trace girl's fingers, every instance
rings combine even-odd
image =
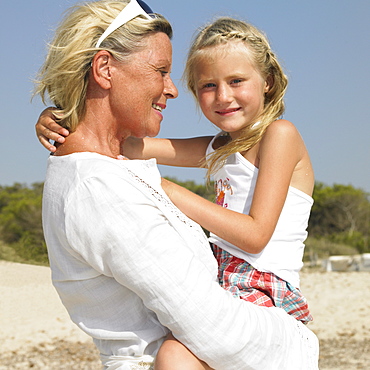
[[[49,151],[54,153],[56,151],[56,147],[52,144],[49,141],[46,137],[42,135],[38,135],[38,138],[41,144]]]

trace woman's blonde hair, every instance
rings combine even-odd
[[[48,53],[44,64],[38,73],[34,95],[39,94],[46,105],[47,95],[50,100],[58,109],[54,112],[61,125],[73,132],[76,128],[78,123],[85,114],[86,93],[87,89],[89,72],[94,55],[100,50],[107,50],[119,61],[123,61],[129,57],[131,53],[139,51],[144,47],[148,35],[159,32],[163,32],[172,38],[172,29],[170,23],[163,17],[156,14],[156,18],[150,20],[143,17],[133,19],[109,35],[97,49],[95,46],[99,38],[123,8],[128,4],[129,0],[103,0],[74,6],[68,11],[55,33],[54,38],[48,48]]]
[[[195,38],[189,51],[184,74],[184,78],[190,91],[197,99],[195,72],[198,62],[207,58],[208,49],[214,47],[232,42],[240,42],[244,44],[252,58],[252,61],[259,72],[264,79],[271,81],[268,92],[265,94],[264,109],[260,116],[255,120],[259,122],[258,126],[253,124],[257,122],[252,122],[248,127],[244,128],[241,136],[218,148],[206,158],[204,165],[208,168],[208,179],[221,167],[228,156],[234,153],[247,151],[259,142],[270,123],[277,119],[283,114],[285,107],[283,99],[287,88],[288,81],[278,61],[276,56],[271,49],[268,41],[265,35],[255,27],[242,21],[227,17],[222,17],[201,29]]]

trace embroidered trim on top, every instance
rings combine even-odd
[[[135,181],[143,185],[147,189],[148,189],[153,197],[165,205],[179,220],[188,226],[192,228],[194,228],[193,222],[177,208],[171,201],[167,199],[144,180],[137,175],[129,169],[126,166],[126,169],[131,176],[131,177],[135,179]]]

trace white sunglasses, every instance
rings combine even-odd
[[[101,43],[112,33],[117,29],[126,23],[130,21],[140,15],[141,15],[148,19],[151,19],[156,17],[151,9],[144,1],[140,0],[131,0],[112,22],[99,39],[95,47],[100,47]]]

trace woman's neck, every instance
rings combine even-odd
[[[95,116],[94,120],[90,120],[87,117],[79,123],[76,130],[67,137],[64,143],[60,145],[55,153],[58,156],[70,154],[78,152],[93,152],[115,158],[121,153],[121,144],[124,140],[117,134],[117,130],[109,124],[100,120],[98,122]]]

